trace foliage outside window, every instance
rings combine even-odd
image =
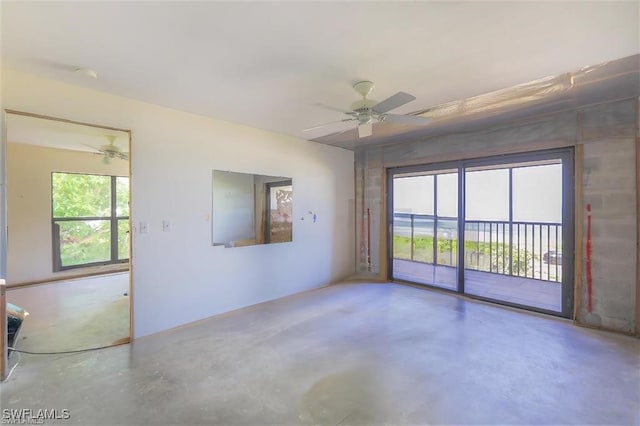
[[[124,177],[53,172],[52,177],[52,218],[53,252],[53,270],[58,271],[71,268],[127,262],[129,255],[129,177]]]

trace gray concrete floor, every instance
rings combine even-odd
[[[236,311],[173,330],[136,340],[133,344],[89,353],[59,356],[22,356],[22,362],[2,388],[2,408],[68,408],[71,418],[58,424],[448,424],[637,424],[640,420],[640,339],[577,327],[570,322],[464,299],[457,296],[396,284],[346,284],[336,285]]]
[[[11,289],[7,290],[7,301],[25,309],[29,314],[20,332],[19,340],[15,343],[19,349],[35,352],[51,352],[109,345],[126,339],[130,336],[129,297],[122,295],[129,290],[129,272],[110,274]]]

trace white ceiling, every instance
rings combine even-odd
[[[416,100],[391,112],[408,113],[639,53],[639,2],[619,2],[229,2],[104,2],[2,2],[2,56],[3,66],[70,83],[199,114],[308,139],[318,138],[330,131],[302,132],[307,127],[344,118],[341,113],[320,107],[318,103],[346,110],[359,97],[350,86],[363,78],[377,83],[370,97],[380,101],[402,90],[417,96]],[[100,78],[93,80],[72,71],[80,66],[96,70]]]
[[[97,153],[101,146],[112,143],[124,152],[129,152],[129,133],[124,131],[103,128],[51,119],[8,113],[6,117],[7,139],[9,143],[24,144],[59,149]]]

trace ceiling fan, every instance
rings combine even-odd
[[[399,92],[383,101],[379,102],[366,98],[374,88],[374,83],[370,81],[359,81],[353,85],[354,90],[364,98],[353,103],[350,111],[346,111],[330,107],[329,109],[336,110],[344,113],[351,117],[339,121],[324,124],[305,129],[302,131],[309,131],[324,127],[339,122],[357,122],[358,134],[360,138],[372,135],[374,122],[385,122],[420,126],[428,124],[431,120],[429,118],[412,115],[388,114],[388,112],[405,104],[416,99],[414,96],[404,92]]]
[[[105,144],[99,147],[94,147],[89,145],[85,145],[98,151],[99,154],[103,156],[102,162],[105,164],[110,164],[112,159],[116,158],[124,160],[128,160],[128,153],[123,151],[117,146],[114,143],[117,137],[113,135],[105,135],[105,138],[110,142],[107,144]]]

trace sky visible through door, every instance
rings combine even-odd
[[[398,173],[393,176],[393,192],[394,234],[393,239],[394,277],[450,289],[459,290],[457,264],[463,259],[465,272],[465,292],[525,305],[532,305],[545,310],[561,311],[563,187],[563,167],[561,159],[546,160],[459,168],[464,172],[464,222],[463,238],[459,241],[458,200],[458,169]],[[516,287],[534,286],[531,298],[539,299],[539,286],[532,281],[553,284],[541,302],[524,300],[520,295],[511,294]],[[458,245],[464,242],[464,251],[458,260]],[[494,277],[481,276],[487,273]]]

